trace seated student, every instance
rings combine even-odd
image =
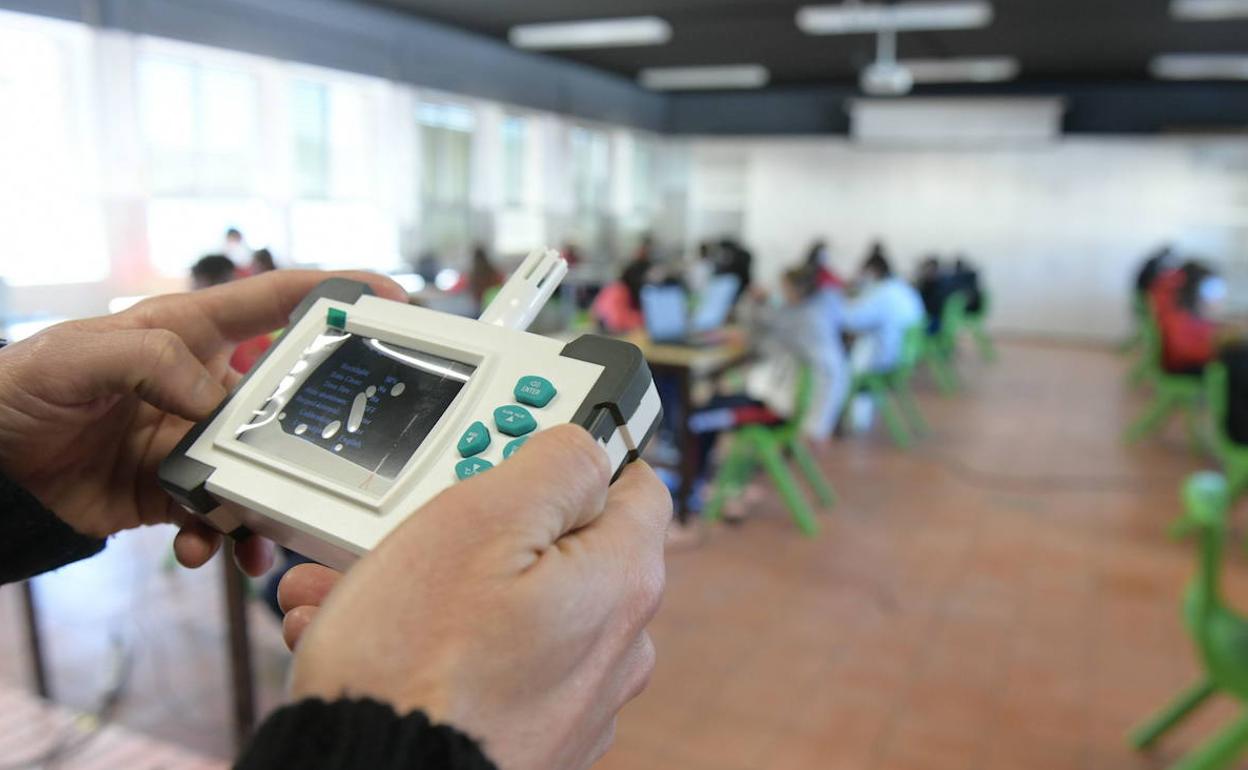
[[[923,323],[925,314],[923,302],[915,288],[894,274],[882,246],[876,243],[863,266],[861,282],[863,288],[861,294],[845,307],[843,321],[846,329],[859,335],[850,358],[855,371],[888,372],[899,365],[906,331],[912,327]]]
[[[822,289],[845,289],[845,282],[830,265],[830,251],[826,241],[822,239],[817,239],[812,244],[807,254],[806,264],[817,270],[819,286]]]
[[[473,247],[471,257],[471,263],[466,278],[466,287],[471,294],[479,312],[484,309],[484,298],[489,291],[502,285],[504,280],[503,274],[491,261],[484,245],[476,242]]]
[[[1177,257],[1172,246],[1168,244],[1163,244],[1148,255],[1138,271],[1135,281],[1135,290],[1138,295],[1147,294],[1151,289],[1154,282],[1159,276],[1172,270],[1177,267]]]
[[[622,280],[617,280],[606,285],[599,291],[590,307],[590,313],[603,331],[613,334],[624,334],[640,329],[644,324],[644,318],[641,312],[639,299],[635,301],[634,297],[627,284]]]
[[[778,424],[794,413],[800,368],[809,367],[813,376],[811,401],[801,430],[816,441],[826,440],[830,435],[841,406],[833,393],[832,380],[845,374],[846,364],[840,340],[833,335],[820,299],[816,272],[805,266],[787,271],[782,278],[784,305],[769,312],[756,293],[756,316],[749,327],[757,342],[758,358],[746,375],[745,393],[716,396],[704,407],[693,412],[689,418],[689,428],[700,436],[699,475],[705,475],[716,439],[721,432],[750,424]]]
[[[1162,342],[1162,363],[1165,370],[1173,374],[1201,374],[1205,366],[1217,354],[1218,326],[1212,318],[1226,294],[1225,282],[1203,263],[1189,260],[1181,269],[1161,275],[1153,284],[1152,293],[1153,305]]]
[[[966,312],[972,316],[979,315],[982,311],[982,293],[980,285],[979,273],[963,256],[959,256],[955,259],[953,271],[953,282],[954,290],[963,292],[967,299]]]
[[[237,277],[238,270],[236,264],[228,257],[223,254],[209,254],[198,260],[191,268],[191,280],[193,289],[198,290],[230,282]]]
[[[933,255],[927,257],[921,262],[916,279],[916,286],[922,300],[928,321],[927,330],[929,334],[936,334],[940,330],[942,314],[946,300],[957,290],[954,274],[942,268],[937,257]]]

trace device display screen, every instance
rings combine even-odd
[[[251,421],[239,429],[237,438],[302,465],[312,464],[301,460],[307,452],[282,452],[283,437],[275,435],[275,430],[339,457],[385,479],[394,479],[422,444],[475,371],[470,365],[370,338],[341,332],[326,332],[311,345],[277,391]]]

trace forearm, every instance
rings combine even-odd
[[[42,505],[35,497],[0,473],[0,584],[20,581],[93,555],[103,549],[106,541],[79,534]]]
[[[303,770],[348,770],[356,768],[384,770],[498,770],[474,741],[450,726],[431,724],[424,713],[417,711],[401,717],[388,705],[372,700],[339,700],[332,702],[310,699],[281,708],[267,719],[235,766],[235,770],[270,770],[274,768],[299,768]]]

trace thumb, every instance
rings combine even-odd
[[[212,412],[226,396],[226,391],[177,334],[165,329],[143,329],[61,333],[52,347],[60,349],[61,360],[75,362],[76,376],[64,378],[54,389],[65,403],[80,403],[109,395],[133,393],[153,406],[192,421],[202,419]]]

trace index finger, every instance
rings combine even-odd
[[[192,293],[161,296],[142,302],[120,316],[143,327],[169,329],[183,338],[191,349],[200,355],[212,352],[209,348],[227,342],[239,342],[286,326],[294,309],[318,284],[330,278],[344,278],[365,283],[380,297],[406,302],[407,294],[396,282],[379,274],[355,271],[326,272],[313,270],[278,270]]]

